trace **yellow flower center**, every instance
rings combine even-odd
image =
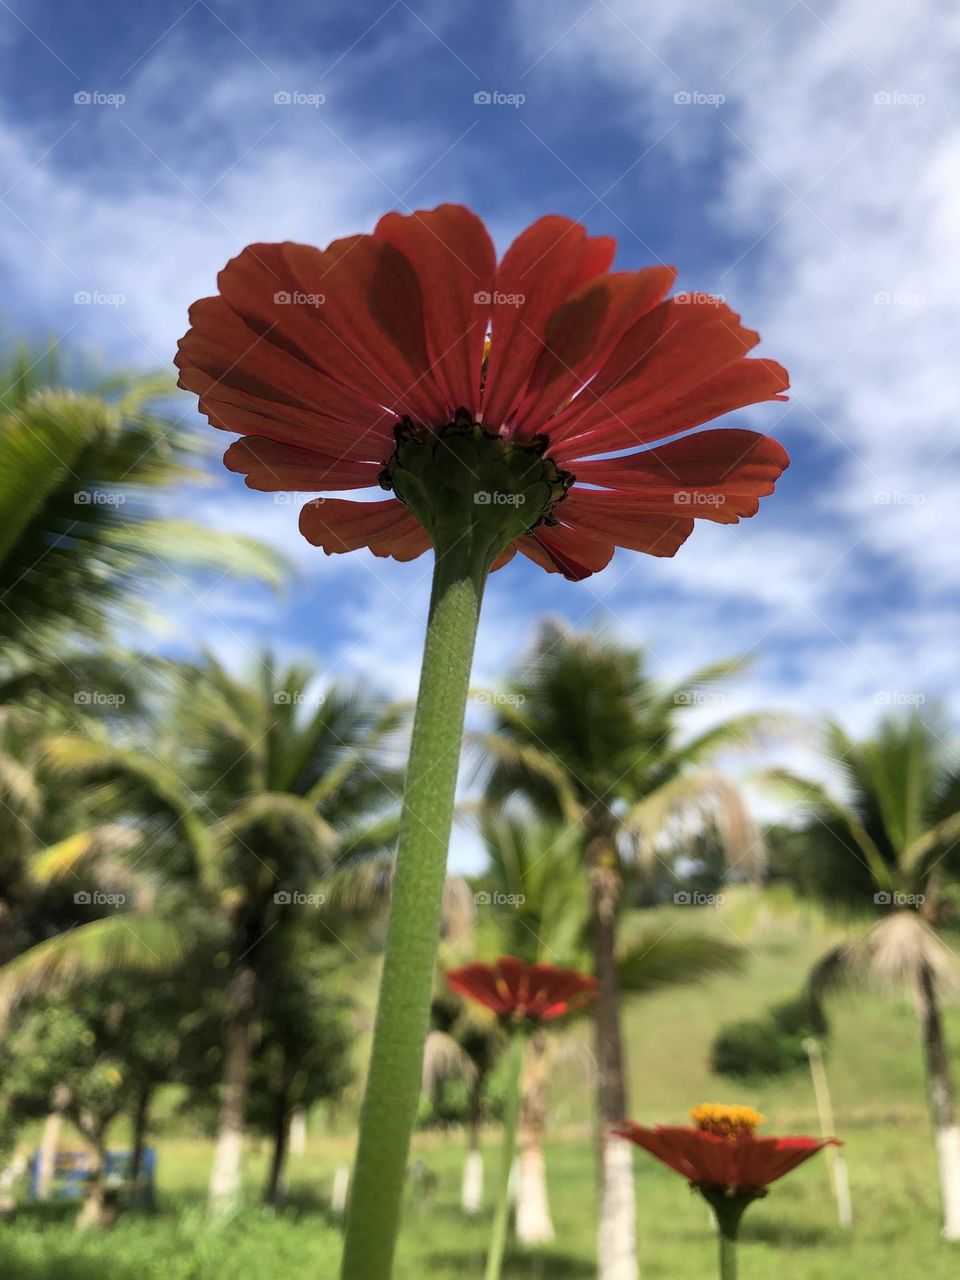
[[[756,1110],[748,1106],[701,1103],[689,1112],[692,1122],[701,1130],[720,1137],[738,1138],[751,1136],[758,1125],[764,1122],[764,1117]]]

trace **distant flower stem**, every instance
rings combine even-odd
[[[737,1243],[736,1236],[728,1236],[721,1230],[719,1234],[719,1272],[720,1280],[737,1280],[738,1274]]]
[[[757,1195],[747,1192],[736,1194],[726,1193],[720,1188],[709,1191],[703,1190],[703,1194],[714,1210],[718,1233],[719,1280],[738,1280],[738,1239],[740,1223],[744,1211]]]
[[[526,1037],[519,1031],[514,1031],[509,1052],[507,1089],[503,1129],[500,1176],[498,1181],[492,1229],[484,1280],[500,1280],[509,1222],[509,1184],[516,1148],[517,1127],[520,1103],[520,1080]]]
[[[389,1280],[398,1231],[410,1140],[420,1090],[422,1055],[428,1027],[431,992],[469,680],[483,587],[496,547],[479,550],[473,538],[454,540],[449,550],[437,556],[419,690],[410,751],[384,961],[368,1078],[362,1110],[354,1179],[348,1210],[342,1269],[343,1280]]]

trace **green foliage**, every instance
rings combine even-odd
[[[70,388],[52,351],[34,362],[24,349],[0,360],[0,386],[5,388],[0,415],[0,446],[4,457],[0,488],[0,640],[38,654],[67,631],[103,638],[111,621],[142,607],[144,584],[175,567],[254,576],[279,584],[281,567],[278,557],[250,539],[221,533],[197,523],[159,519],[154,496],[178,483],[201,480],[196,436],[176,424],[160,407],[172,389],[166,379],[122,376],[96,382],[85,369],[75,370]]]
[[[809,1059],[803,1042],[811,1036],[821,1040],[828,1034],[829,1028],[824,1011],[818,999],[808,990],[793,998],[775,1005],[763,1016],[733,1023],[721,1028],[714,1039],[710,1053],[711,1069],[717,1074],[732,1079],[755,1083],[769,1077],[785,1076],[806,1068]]]
[[[299,933],[278,938],[277,930],[271,939],[270,985],[264,996],[258,1031],[259,1047],[254,1059],[249,1115],[252,1126],[273,1137],[295,1108],[307,1109],[320,1100],[336,1100],[353,1079],[352,1047],[353,1021],[351,1004],[345,992],[336,993],[342,967],[339,957],[317,948],[312,938]]]
[[[871,735],[858,742],[851,739],[839,725],[829,721],[821,726],[820,742],[823,759],[833,773],[829,787],[779,771],[770,774],[773,783],[807,818],[800,828],[774,831],[772,842],[774,865],[795,882],[802,893],[816,897],[831,910],[862,915],[877,914],[876,893],[918,895],[928,897],[956,875],[960,862],[960,762],[953,734],[941,710],[925,708],[882,718]]]

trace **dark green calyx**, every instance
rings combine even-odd
[[[737,1190],[721,1186],[691,1183],[691,1187],[699,1192],[713,1208],[721,1235],[730,1240],[736,1240],[739,1231],[740,1221],[747,1207],[756,1200],[763,1198],[768,1194],[766,1188],[752,1188]]]
[[[416,428],[406,419],[395,429],[396,447],[379,478],[383,488],[392,489],[425,527],[438,551],[468,541],[480,553],[495,558],[511,541],[542,523],[556,523],[551,510],[564,498],[573,478],[545,456],[546,440],[515,441],[488,432],[461,409],[452,422],[437,431]]]

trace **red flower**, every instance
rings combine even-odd
[[[254,489],[330,492],[394,485],[396,448],[412,434],[421,440],[476,422],[490,438],[522,444],[544,462],[549,494],[496,563],[505,563],[518,549],[547,570],[580,580],[608,564],[615,546],[671,557],[690,534],[695,516],[729,524],[754,514],[789,461],[777,441],[744,429],[710,430],[649,447],[748,404],[784,398],[788,374],[774,361],[746,357],[759,340],[722,301],[699,294],[666,298],[676,274],[669,266],[609,274],[616,244],[561,216],[543,217],[518,236],[499,264],[483,222],[463,206],[445,205],[431,211],[386,214],[372,233],[335,241],[325,250],[291,243],[250,245],[219,274],[220,295],[195,302],[177,359],[181,386],[197,393],[210,424],[245,437],[228,448],[223,461]],[[400,496],[368,503],[326,497],[306,504],[299,519],[303,536],[329,553],[368,547],[374,554],[409,561],[429,549],[432,536]]]
[[[452,990],[476,1000],[502,1017],[513,1017],[539,1022],[556,1018],[582,1006],[594,995],[597,980],[575,970],[558,968],[547,964],[527,965],[515,957],[501,957],[495,964],[473,963],[447,973],[446,980]]]
[[[721,1189],[727,1193],[758,1193],[828,1145],[839,1145],[835,1139],[820,1140],[808,1137],[757,1137],[752,1128],[763,1119],[748,1108],[727,1108],[706,1104],[692,1113],[699,1122],[697,1127],[659,1125],[649,1128],[629,1122],[617,1134],[644,1148],[699,1189]]]

